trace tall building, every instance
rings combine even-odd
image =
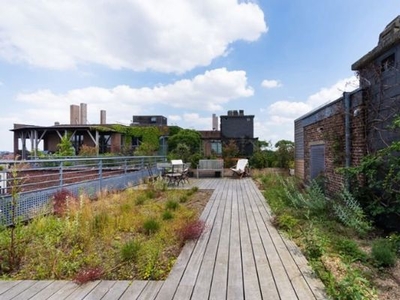
[[[224,145],[228,144],[230,141],[234,141],[238,147],[240,156],[247,157],[251,156],[253,154],[255,145],[259,138],[254,138],[254,115],[245,115],[243,110],[229,110],[226,115],[220,115],[220,122],[221,140]]]

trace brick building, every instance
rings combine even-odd
[[[395,140],[400,140],[400,132],[388,129],[396,115],[400,115],[400,15],[385,27],[385,29],[380,35],[378,45],[372,50],[352,65],[352,70],[358,71],[360,88],[350,93],[344,93],[342,97],[295,120],[295,174],[307,182],[320,176],[325,176],[327,190],[332,193],[339,191],[345,182],[343,175],[339,172],[339,168],[344,167],[356,166],[365,155],[381,149]]]
[[[253,155],[255,145],[259,138],[254,138],[254,115],[245,115],[243,110],[231,110],[225,115],[220,115],[220,123],[221,137],[222,145],[227,145],[230,141],[234,141],[238,148],[240,156],[245,157],[249,157]]]

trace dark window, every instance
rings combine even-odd
[[[140,137],[132,137],[132,145],[133,149],[136,149],[136,147],[140,146],[141,142],[142,142],[142,138]]]
[[[150,122],[152,123],[156,123],[157,122],[157,118],[155,117],[151,117]]]
[[[310,147],[310,178],[311,180],[321,175],[325,172],[325,145],[314,145]]]
[[[221,141],[211,141],[211,150],[214,154],[219,155],[223,154],[222,153],[222,146]]]
[[[393,69],[395,66],[395,55],[394,53],[382,60],[381,65],[381,71],[384,72]]]

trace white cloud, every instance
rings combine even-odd
[[[339,98],[343,95],[343,92],[351,91],[358,88],[358,80],[355,75],[354,76],[340,80],[330,87],[326,88],[322,88],[316,93],[307,98],[307,104],[308,104],[315,108],[328,102],[333,101]]]
[[[202,117],[197,113],[185,113],[183,116],[183,118],[186,124],[188,124],[187,128],[198,128],[206,130],[211,130],[212,125],[211,116],[210,114],[210,117]]]
[[[169,115],[168,117],[168,121],[173,123],[179,121],[183,120],[181,119],[183,118],[179,115]]]
[[[261,86],[268,89],[282,87],[282,85],[280,81],[276,80],[263,80],[261,84]]]
[[[152,70],[163,72],[176,72],[181,73],[192,69],[197,66],[208,66],[214,58],[227,54],[231,50],[229,46],[237,40],[254,41],[268,30],[264,18],[264,14],[258,5],[249,1],[241,2],[230,0],[199,0],[193,1],[179,0],[169,1],[149,0],[143,1],[139,0],[101,1],[84,0],[66,1],[61,0],[41,1],[21,0],[17,1],[0,1],[1,16],[0,21],[0,57],[11,62],[27,63],[38,67],[57,69],[68,69],[75,68],[80,64],[94,63],[117,69],[125,68],[137,71]]]
[[[293,140],[294,138],[294,120],[322,105],[340,98],[345,91],[351,91],[358,88],[358,82],[356,76],[338,80],[333,86],[322,88],[317,92],[309,96],[306,101],[289,101],[285,100],[274,102],[265,109],[260,109],[262,119],[261,121],[258,117],[255,123],[255,134],[263,140],[271,140],[275,142],[282,139]]]
[[[295,117],[308,112],[312,108],[309,104],[302,102],[280,101],[274,103],[269,106],[267,111],[268,111],[270,115],[277,115],[289,117]]]
[[[223,109],[223,105],[235,99],[252,96],[255,92],[247,83],[246,73],[242,71],[229,71],[223,68],[208,71],[191,79],[180,80],[168,85],[158,85],[154,87],[132,88],[125,85],[120,85],[110,89],[97,87],[90,87],[72,90],[64,94],[57,94],[49,90],[40,90],[33,93],[22,93],[17,96],[17,100],[26,104],[25,122],[32,122],[39,125],[48,125],[56,121],[63,123],[69,123],[69,113],[65,113],[71,104],[88,103],[88,121],[93,124],[98,123],[100,110],[107,109],[107,123],[114,123],[118,122],[129,123],[132,114],[142,114],[157,105],[159,111],[161,106],[173,109],[180,108],[187,110],[193,110],[215,112]],[[192,117],[198,122],[205,124],[205,122],[194,115],[189,115],[185,118]],[[40,121],[36,118],[41,115]],[[177,121],[177,116],[172,120]]]

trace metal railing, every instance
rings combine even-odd
[[[165,156],[140,156],[118,157],[93,157],[58,159],[43,159],[23,161],[0,161],[0,225],[12,225],[13,195],[17,204],[15,209],[16,215],[19,219],[26,220],[31,218],[39,212],[48,212],[52,209],[51,204],[52,196],[61,189],[65,189],[77,196],[82,193],[94,198],[100,192],[106,190],[121,190],[138,184],[145,178],[157,173],[157,163],[166,161]]]

